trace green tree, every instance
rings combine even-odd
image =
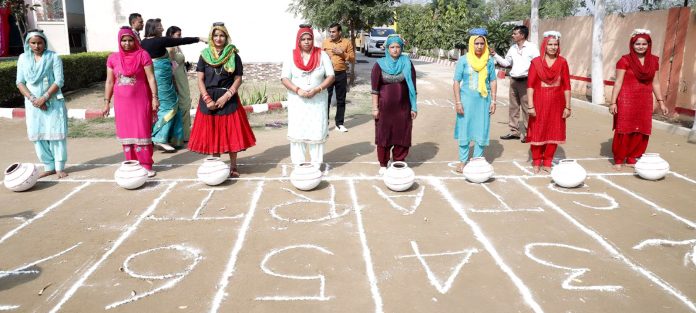
[[[355,48],[355,39],[360,30],[369,30],[370,26],[390,24],[393,19],[394,11],[393,5],[396,0],[335,0],[331,1],[321,0],[294,0],[289,6],[288,11],[303,18],[315,27],[322,29],[326,29],[333,23],[339,23],[348,29],[351,42]],[[354,69],[355,64],[353,62],[351,69],[350,83],[353,84],[355,78]]]

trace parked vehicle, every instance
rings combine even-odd
[[[365,33],[362,40],[363,44],[361,50],[365,55],[369,57],[374,53],[385,53],[385,49],[384,44],[388,36],[396,33],[393,28],[381,27],[375,27],[377,28],[372,28],[369,32]]]

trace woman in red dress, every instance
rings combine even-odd
[[[620,170],[623,164],[633,167],[637,160],[645,151],[647,147],[652,125],[652,114],[655,109],[652,94],[654,94],[663,114],[667,114],[668,110],[664,103],[659,81],[659,58],[651,53],[652,43],[649,30],[635,29],[631,35],[629,47],[630,53],[621,57],[616,66],[616,79],[609,108],[609,112],[615,116],[613,124],[614,134],[612,145],[612,150],[614,157],[614,170]]]
[[[570,98],[570,86],[569,69],[566,59],[560,56],[560,33],[555,31],[545,32],[541,48],[541,55],[532,60],[528,76],[529,123],[527,137],[530,142],[534,174],[539,173],[541,169],[547,171],[551,168],[553,157],[558,145],[565,143],[566,135],[566,119],[571,115]]]
[[[230,176],[234,178],[240,176],[237,167],[237,153],[255,145],[256,140],[237,92],[242,82],[243,66],[236,47],[230,43],[229,32],[223,23],[214,23],[209,36],[209,46],[202,51],[197,65],[198,83],[200,94],[199,102],[188,147],[190,151],[205,154],[211,154],[216,157],[223,153],[228,153],[230,158]]]

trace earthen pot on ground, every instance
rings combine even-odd
[[[25,191],[33,187],[36,183],[40,174],[37,166],[32,163],[14,163],[7,167],[4,173],[4,183],[5,187],[13,191],[18,192]]]
[[[408,167],[407,163],[401,161],[393,162],[383,175],[383,180],[385,184],[390,190],[399,192],[407,190],[412,186],[415,181],[415,174],[413,170]]]
[[[463,174],[468,181],[475,183],[482,183],[487,181],[493,176],[494,172],[492,165],[487,162],[484,157],[477,157],[470,160],[463,169]]]
[[[660,157],[659,153],[644,153],[635,165],[635,172],[641,177],[648,180],[658,180],[663,178],[669,171],[670,167],[667,161]]]
[[[116,170],[114,174],[114,178],[117,184],[121,187],[127,189],[135,189],[140,187],[146,183],[148,176],[148,171],[140,165],[138,161],[134,160],[130,160],[122,162],[120,167]]]
[[[311,190],[317,187],[321,182],[322,177],[322,173],[319,169],[319,167],[314,165],[310,163],[302,163],[297,165],[296,165],[291,173],[290,178],[291,184],[296,188],[300,190],[307,191]]]
[[[564,159],[559,161],[557,165],[552,168],[551,175],[553,180],[556,185],[566,188],[572,188],[577,187],[583,184],[587,176],[587,172],[576,160],[572,159]]]
[[[198,167],[197,174],[198,180],[210,186],[215,186],[220,184],[227,180],[230,174],[230,167],[218,157],[209,157],[204,160],[203,164]]]

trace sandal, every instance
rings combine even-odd
[[[455,172],[459,174],[463,174],[464,163],[462,162],[460,162],[457,166],[455,170]]]

